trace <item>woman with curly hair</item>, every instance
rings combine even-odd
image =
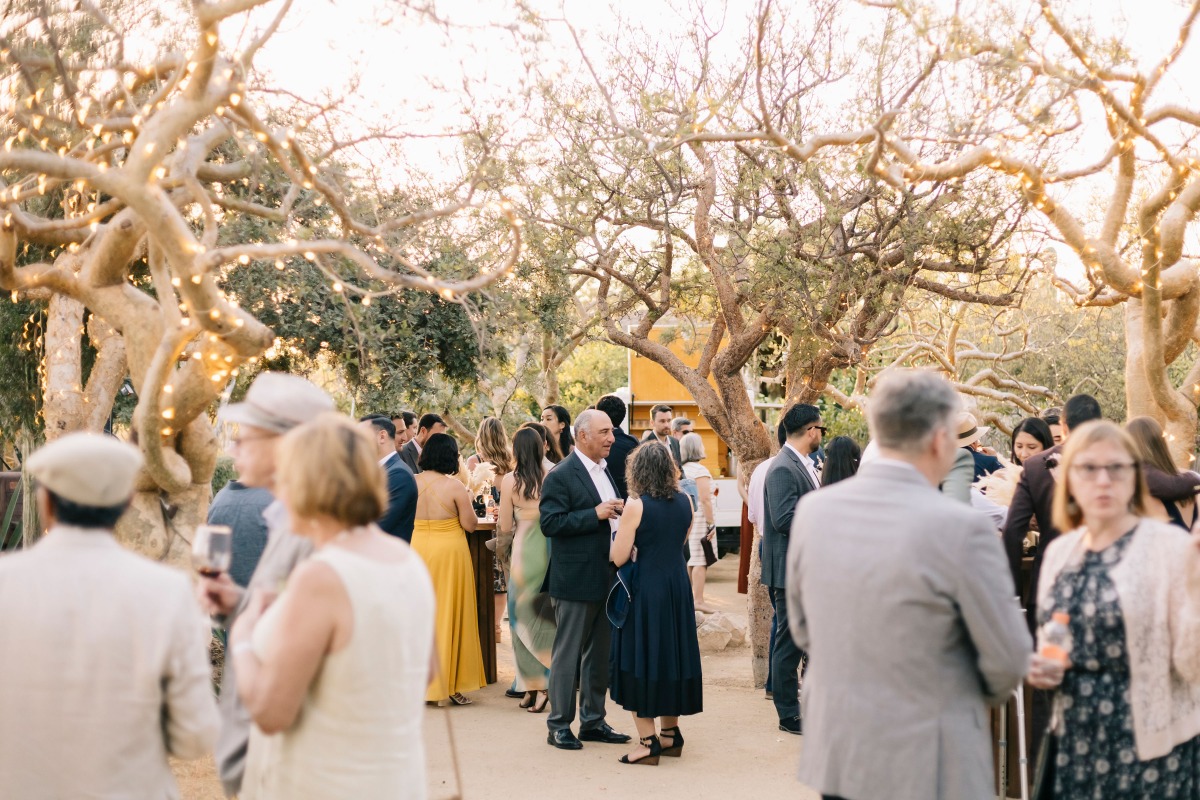
[[[693,597],[681,548],[691,528],[693,512],[689,497],[679,490],[677,469],[670,451],[656,442],[639,445],[630,455],[627,471],[629,493],[609,555],[618,567],[633,559],[637,567],[628,614],[622,626],[614,631],[610,655],[610,683],[612,700],[633,713],[641,746],[621,759],[622,763],[656,765],[660,755],[680,756],[685,742],[677,723],[679,716],[699,713],[702,709],[702,680]],[[661,718],[661,727],[656,731],[655,718]]]
[[[471,474],[482,463],[490,464],[495,470],[490,491],[498,507],[500,500],[500,487],[504,477],[514,469],[513,457],[502,420],[489,415],[482,420],[474,443],[476,452],[466,462],[467,473]],[[501,628],[500,624],[507,601],[508,583],[510,568],[511,538],[505,547],[497,546],[494,559],[493,572],[495,615],[496,622],[494,634],[497,644],[501,639]]]
[[[495,417],[487,416],[481,423],[474,443],[476,452],[467,461],[467,468],[472,471],[481,463],[491,464],[495,469],[495,483],[497,487],[502,477],[513,470],[513,455],[508,443],[508,438],[502,421]]]

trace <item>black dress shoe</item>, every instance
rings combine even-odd
[[[802,735],[802,722],[800,716],[782,719],[779,721],[779,730],[787,732],[796,735]]]
[[[594,728],[586,730],[580,730],[579,739],[583,741],[590,741],[614,744],[624,744],[631,741],[631,737],[617,732],[606,723],[602,723]]]
[[[569,728],[549,732],[547,740],[549,744],[559,749],[568,750],[580,750],[584,746]]]
[[[524,692],[516,691],[510,687],[509,689],[505,691],[505,695],[507,698],[520,699],[524,698],[527,694]]]

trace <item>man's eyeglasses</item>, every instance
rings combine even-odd
[[[820,431],[823,435],[828,432],[828,428],[821,426],[817,425],[813,425],[808,429],[815,429]]]
[[[1087,481],[1093,481],[1098,479],[1102,473],[1106,473],[1111,480],[1118,481],[1126,479],[1133,475],[1136,468],[1134,463],[1127,462],[1103,465],[1093,464],[1074,464],[1071,468],[1078,476]]]

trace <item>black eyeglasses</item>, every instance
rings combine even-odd
[[[812,425],[814,426],[810,426],[810,429],[815,429],[820,431],[824,436],[828,431],[827,427],[816,425]]]

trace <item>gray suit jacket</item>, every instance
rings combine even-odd
[[[865,464],[857,476],[805,497],[794,519],[788,556],[788,613],[792,637],[810,656],[802,694],[805,742],[800,761],[800,780],[821,793],[863,800],[984,800],[995,796],[986,705],[1006,699],[1024,677],[1033,645],[1018,606],[1001,544],[986,516],[937,492],[912,466],[891,460]]]
[[[417,465],[419,454],[417,447],[414,441],[410,440],[400,449],[399,456],[410,469],[413,474],[419,474],[421,471]]]
[[[798,456],[791,448],[783,447],[776,456],[767,474],[764,492],[764,511],[762,551],[762,584],[772,588],[784,588],[786,584],[786,561],[789,537],[798,503],[803,496],[817,488],[808,471],[801,463]]]
[[[194,597],[188,574],[125,550],[108,531],[57,527],[30,549],[0,557],[0,651],[5,657],[0,689],[0,795],[6,798],[179,798],[167,755],[194,760],[210,753],[218,723],[208,653],[211,631]]]

